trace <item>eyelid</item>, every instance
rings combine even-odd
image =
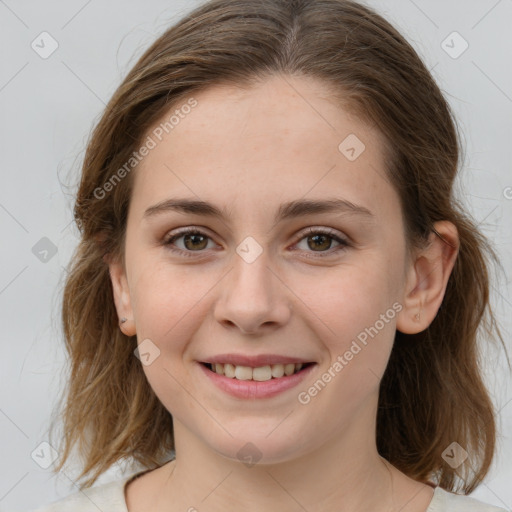
[[[196,234],[194,233],[205,235],[212,239],[213,237],[208,229],[208,228],[201,226],[191,225],[181,228],[177,228],[170,233],[164,236],[164,240],[170,240],[181,235],[191,234],[189,233]]]
[[[348,244],[349,242],[348,237],[342,234],[336,230],[332,228],[328,227],[316,226],[311,226],[306,228],[298,233],[296,240],[299,241],[306,236],[316,234],[323,234],[328,235],[331,237],[339,239],[343,241]]]

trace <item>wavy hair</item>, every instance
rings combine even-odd
[[[150,469],[162,465],[174,446],[172,417],[153,392],[134,353],[136,337],[127,337],[119,329],[106,255],[112,255],[123,261],[124,239],[134,174],[129,172],[111,188],[105,186],[140,147],[149,130],[171,107],[185,102],[194,93],[222,83],[246,88],[275,74],[313,77],[323,82],[342,107],[378,129],[386,140],[386,172],[400,198],[408,249],[422,246],[438,220],[448,220],[457,227],[461,245],[440,309],[428,329],[410,336],[397,331],[390,359],[381,382],[377,415],[377,445],[380,455],[409,477],[424,482],[432,480],[444,489],[454,491],[459,478],[467,495],[472,492],[488,473],[494,454],[496,439],[496,412],[483,380],[480,338],[486,343],[500,339],[506,350],[490,301],[490,264],[499,263],[496,253],[453,192],[462,149],[455,119],[438,85],[414,49],[394,27],[373,10],[352,0],[211,0],[201,4],[159,36],[134,65],[111,98],[88,141],[74,207],[74,217],[81,236],[69,265],[63,289],[62,322],[70,369],[58,419],[63,423],[61,457],[53,470],[60,471],[76,447],[83,464],[79,478],[89,477],[80,488],[92,486],[99,476],[118,461],[131,459]],[[470,454],[467,460],[455,470],[442,459],[443,451],[455,440]]]

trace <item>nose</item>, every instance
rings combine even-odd
[[[237,328],[243,333],[259,334],[267,333],[285,325],[290,319],[292,307],[291,292],[285,284],[282,276],[270,267],[265,251],[254,261],[249,263],[237,254],[234,255],[234,267],[222,281],[222,290],[214,308],[214,316],[217,321],[228,328]]]

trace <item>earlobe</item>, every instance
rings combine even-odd
[[[112,283],[113,293],[113,297],[118,315],[120,328],[123,333],[128,336],[132,336],[136,334],[134,318],[131,303],[130,292],[125,270],[122,263],[115,261],[108,262],[110,278]]]
[[[424,330],[430,325],[436,316],[445,294],[446,288],[458,254],[459,240],[456,226],[449,221],[440,221],[434,224],[434,229],[429,238],[429,243],[427,247],[417,253],[407,276],[403,301],[403,308],[397,318],[397,330],[405,334],[415,334]]]

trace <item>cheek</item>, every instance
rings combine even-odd
[[[204,310],[208,302],[208,295],[219,281],[220,277],[213,272],[194,266],[189,267],[176,265],[172,266],[169,262],[156,261],[141,263],[136,277],[133,295],[135,299],[132,303],[136,320],[138,340],[149,338],[167,351],[178,351],[193,334],[200,325],[202,317],[206,314]]]
[[[332,269],[321,279],[297,279],[294,288],[305,304],[324,325],[326,332],[332,336],[341,340],[353,337],[365,327],[373,323],[391,306],[392,298],[386,272],[381,271],[383,265],[378,265],[375,261],[371,264],[367,259],[364,265],[354,265],[341,267],[337,270]]]
[[[344,368],[337,367],[339,373],[343,373],[350,380],[343,385],[352,383],[357,384],[368,380],[372,373],[380,378],[386,367],[394,340],[397,311],[401,306],[396,304],[391,285],[396,286],[389,276],[389,269],[384,270],[383,259],[367,260],[365,265],[340,268],[338,273],[333,272],[330,278],[307,283],[303,282],[303,286],[298,288],[298,294],[306,305],[318,336],[327,350],[332,364],[337,360]]]
[[[195,278],[179,268],[171,269],[168,264],[155,266],[139,274],[135,290],[136,300],[136,316],[137,340],[140,348],[145,342],[152,357],[151,363],[142,367],[150,386],[165,407],[180,417],[188,411],[194,411],[199,415],[202,411],[195,411],[197,405],[185,389],[193,394],[193,382],[188,372],[190,368],[183,364],[184,360],[193,357],[188,352],[192,340],[212,305],[207,302],[208,294],[215,282],[212,275]]]

